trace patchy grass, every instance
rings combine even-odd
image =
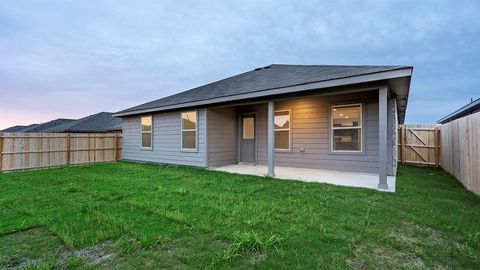
[[[193,168],[121,163],[101,164],[5,174],[0,174],[0,268],[37,269],[65,268],[72,269],[121,269],[142,268],[146,269],[231,268],[247,269],[390,268],[427,268],[480,269],[480,198],[462,188],[455,179],[440,169],[400,166],[397,180],[397,193],[393,194],[364,189],[229,174]]]
[[[220,258],[220,262],[222,261],[235,259],[237,257],[242,257],[259,254],[268,250],[269,248],[273,248],[277,249],[276,246],[279,243],[281,239],[275,235],[268,236],[268,237],[260,235],[254,232],[248,232],[240,233],[236,232],[234,236],[234,242],[224,252]],[[218,261],[214,261],[215,264]]]

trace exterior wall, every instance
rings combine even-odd
[[[357,172],[378,173],[378,92],[367,92],[347,95],[329,96],[307,97],[289,101],[279,102],[276,105],[276,110],[291,109],[291,119],[292,129],[291,133],[292,147],[292,152],[281,152],[277,151],[275,157],[275,164],[281,166],[291,166]],[[363,148],[363,153],[359,154],[353,153],[331,153],[330,148],[330,106],[334,104],[348,103],[362,101],[364,105],[363,122],[364,141]],[[302,147],[306,150],[303,153],[299,151]]]
[[[367,173],[378,173],[378,92],[373,91],[361,93],[326,96],[307,96],[276,102],[276,110],[291,110],[291,151],[275,151],[275,165],[280,166],[310,168]],[[128,160],[207,167],[212,167],[238,163],[238,114],[244,112],[256,112],[256,122],[257,164],[267,165],[267,104],[262,104],[254,105],[219,108],[199,109],[198,114],[198,152],[181,152],[180,147],[180,115],[180,111],[153,114],[153,150],[140,150],[140,116],[126,117],[123,124],[123,159]],[[363,153],[331,153],[330,148],[330,106],[336,104],[356,103],[363,102]],[[388,175],[395,174],[397,161],[396,156],[397,133],[396,108],[394,99],[388,101],[388,162]]]
[[[152,150],[141,150],[141,138],[140,131],[141,127],[140,120],[141,116],[133,116],[123,118],[123,160],[160,163],[206,167],[206,109],[198,109],[198,147],[197,151],[193,152],[181,151],[181,111],[157,113],[153,113],[153,145]]]
[[[228,108],[207,109],[207,127],[208,132],[207,137],[208,152],[207,157],[209,167],[214,167],[224,165],[237,163],[237,138],[236,134],[237,130],[237,117],[235,107],[226,107]]]
[[[366,92],[354,94],[331,96],[308,96],[285,101],[276,102],[275,110],[291,110],[291,134],[292,151],[275,151],[275,165],[282,166],[322,169],[370,173],[378,173],[378,92]],[[363,123],[364,145],[363,153],[331,153],[330,148],[330,106],[334,104],[351,103],[361,101],[364,105]],[[257,164],[267,165],[267,105],[261,105],[237,108],[241,111],[255,111],[257,116]],[[304,152],[299,151],[304,148]]]

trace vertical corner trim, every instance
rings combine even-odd
[[[388,190],[387,175],[387,116],[388,112],[387,108],[388,96],[388,86],[384,86],[379,88],[379,154],[378,159],[379,165],[378,163],[379,173],[379,180],[378,189]]]
[[[268,147],[267,145],[268,151],[267,149],[268,155],[268,171],[267,176],[272,177],[276,176],[275,175],[274,170],[274,154],[275,156],[274,149],[275,143],[274,122],[274,114],[275,106],[274,101],[270,100],[269,102],[268,100],[268,125],[267,123],[268,131]]]

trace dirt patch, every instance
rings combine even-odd
[[[267,254],[263,253],[259,253],[255,252],[256,253],[249,253],[247,257],[250,263],[252,264],[256,264],[263,261],[267,258]]]
[[[20,269],[48,264],[51,264],[57,267],[62,267],[67,266],[73,261],[82,262],[82,264],[90,264],[92,265],[105,262],[114,259],[115,253],[107,251],[112,244],[110,240],[97,245],[80,249],[71,250],[67,248],[57,236],[42,227],[37,227],[29,229],[10,233],[0,237],[0,269]]]
[[[363,262],[364,261],[358,260],[360,259],[353,257],[349,257],[351,258],[347,258],[347,264],[351,266],[352,269],[363,270],[363,269],[367,269]]]
[[[28,267],[29,266],[35,265],[39,263],[39,261],[37,260],[30,259],[17,256],[8,257],[4,256],[0,256],[0,268],[3,269],[23,269]]]
[[[409,250],[400,250],[391,248],[383,247],[376,247],[362,246],[355,249],[354,253],[356,254],[356,257],[349,259],[349,262],[352,267],[356,269],[383,268],[424,268],[425,264],[421,258],[417,256]]]
[[[96,245],[76,250],[69,250],[63,247],[60,255],[61,259],[60,260],[60,264],[65,264],[69,258],[74,257],[83,259],[86,263],[91,264],[95,264],[102,263],[106,261],[110,261],[115,257],[115,253],[106,251],[106,247],[110,246],[112,245],[111,241],[107,241]]]

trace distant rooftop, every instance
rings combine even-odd
[[[60,118],[40,124],[34,124],[27,126],[18,125],[0,131],[3,132],[23,132],[27,133],[50,132],[70,132],[74,133],[99,132],[108,132],[122,129],[122,122],[121,118],[113,117],[111,112],[101,112],[77,120]]]
[[[122,121],[121,118],[113,117],[111,112],[101,112],[77,120],[71,121],[45,130],[42,132],[74,132],[78,133],[85,132],[105,132],[122,129],[121,128]]]
[[[480,98],[479,98],[475,100],[466,105],[459,109],[444,117],[437,121],[437,123],[442,124],[446,123],[465,116],[476,112],[480,112]]]
[[[22,129],[21,132],[32,133],[43,132],[48,129],[53,128],[59,125],[64,124],[75,120],[73,119],[68,119],[60,118],[58,119],[52,120],[44,123],[33,126],[29,128]]]
[[[17,132],[21,130],[30,127],[28,126],[24,126],[19,125],[11,127],[1,130],[0,131],[1,132]],[[36,123],[35,125],[37,125]]]

